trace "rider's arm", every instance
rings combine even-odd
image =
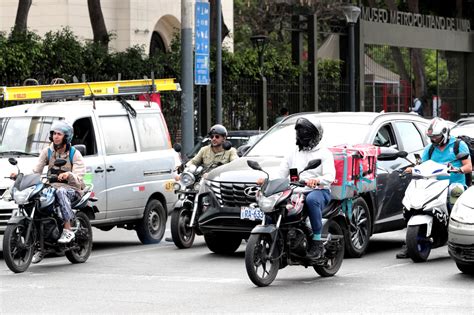
[[[237,150],[235,148],[231,148],[229,151],[230,155],[229,158],[229,162],[230,162],[238,158]]]
[[[79,151],[76,151],[73,158],[73,162],[72,171],[68,173],[68,184],[72,186],[78,187],[78,188],[83,186],[83,177],[86,171],[86,169],[83,157]]]
[[[291,164],[291,155],[285,157],[280,164],[277,176],[277,178],[287,178],[289,175],[289,171]]]
[[[203,164],[203,160],[204,154],[206,150],[209,146],[205,146],[207,147],[202,147],[196,155],[189,161],[188,161],[186,165],[189,166],[190,164],[194,164],[195,166],[199,166]]]
[[[40,154],[36,165],[33,169],[33,173],[38,174],[42,174],[43,172],[44,167],[48,164],[48,148],[44,148],[41,152]]]
[[[460,169],[465,174],[471,173],[472,171],[472,163],[471,158],[473,157],[470,157],[466,159],[461,161],[462,165]],[[469,149],[467,145],[464,141],[461,141],[459,145],[459,152],[462,153],[470,153]]]
[[[330,186],[332,182],[334,182],[335,178],[336,170],[335,172],[334,159],[333,154],[327,149],[321,149],[321,153],[322,155],[321,159],[322,161],[321,165],[322,171],[322,175],[318,176],[318,181],[320,185],[325,186]]]

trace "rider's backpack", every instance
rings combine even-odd
[[[460,141],[464,141],[468,147],[470,156],[472,162],[472,160],[474,156],[474,138],[468,137],[470,136],[461,135],[457,137],[454,146],[453,150],[455,155],[459,154],[459,149]],[[465,174],[466,180],[466,184],[467,186],[471,186],[472,182],[472,173],[467,173],[469,174]],[[428,159],[431,159],[432,154],[435,148],[432,144],[431,146],[428,153]]]

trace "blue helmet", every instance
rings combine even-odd
[[[50,136],[49,140],[53,142],[53,132],[58,132],[64,134],[64,140],[63,140],[65,144],[70,144],[73,138],[74,130],[73,132],[73,127],[67,122],[63,120],[60,120],[53,123],[50,130]]]

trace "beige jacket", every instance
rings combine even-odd
[[[36,166],[32,171],[37,174],[42,174],[43,170],[46,165],[48,166],[48,170],[54,166],[54,161],[59,158],[67,160],[67,164],[61,167],[69,172],[68,180],[68,184],[62,183],[53,183],[52,186],[54,187],[69,186],[81,193],[85,186],[83,181],[83,177],[86,171],[86,169],[83,157],[79,151],[80,150],[76,150],[73,159],[73,163],[71,166],[69,155],[69,150],[63,153],[59,153],[54,150],[53,143],[49,147],[52,152],[50,160],[48,162],[48,147],[43,149],[39,157],[38,162]]]
[[[200,149],[196,156],[187,163],[189,165],[190,163],[196,165],[194,166],[199,166],[208,167],[214,163],[220,162],[224,164],[228,163],[238,158],[237,152],[235,148],[232,148],[228,150],[224,150],[216,153],[212,150],[210,144]]]

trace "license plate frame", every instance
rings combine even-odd
[[[242,220],[246,220],[255,221],[259,220],[260,222],[263,218],[264,214],[259,208],[255,208],[244,206],[241,207],[240,218]]]

